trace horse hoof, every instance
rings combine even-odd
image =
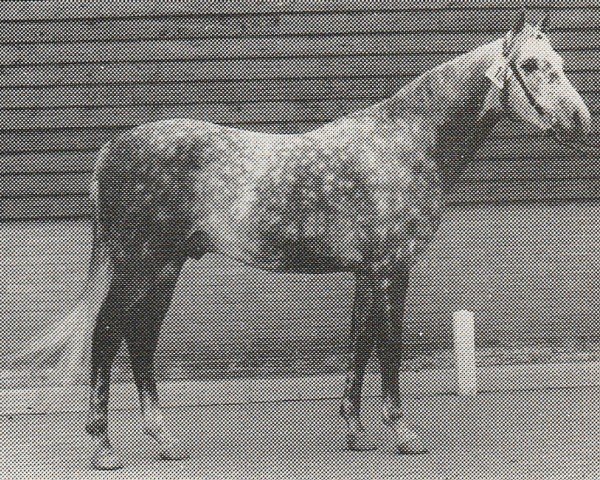
[[[99,470],[117,470],[122,468],[123,464],[120,458],[117,454],[111,452],[94,456],[92,459],[92,468]]]
[[[347,444],[347,449],[353,451],[369,451],[377,449],[378,445],[375,439],[364,431],[360,431],[358,432],[348,433],[346,438]]]
[[[423,443],[419,435],[405,424],[403,423],[398,423],[393,427],[391,431],[392,449],[394,453],[401,455],[416,455],[428,453],[428,450]]]
[[[417,455],[424,454],[428,453],[428,450],[419,437],[416,434],[410,437],[398,440],[396,440],[395,449],[395,453],[399,455]]]
[[[163,460],[167,460],[172,461],[189,459],[190,455],[187,447],[178,441],[173,441],[161,447],[160,458]]]

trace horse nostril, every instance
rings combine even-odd
[[[583,132],[586,128],[586,121],[584,117],[579,110],[575,110],[572,115],[572,122],[573,128],[580,132]]]

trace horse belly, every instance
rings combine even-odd
[[[327,211],[325,203],[307,208],[295,193],[299,186],[284,178],[291,170],[289,166],[272,164],[258,175],[245,172],[225,181],[222,176],[214,175],[203,180],[217,185],[210,189],[212,194],[203,196],[196,230],[202,231],[212,251],[231,257],[258,268],[274,271],[317,273],[349,270],[364,260],[356,242],[358,234],[355,215],[351,212],[344,213]],[[204,185],[198,190],[206,192],[208,188]]]
[[[240,207],[233,205],[228,209],[214,210],[201,223],[200,228],[210,240],[211,250],[263,270],[302,273],[321,273],[351,270],[363,260],[362,253],[354,242],[355,232],[347,228],[342,228],[341,223],[323,219],[302,219],[300,215],[289,215],[289,211],[284,210],[265,212],[258,214],[255,206],[242,208],[248,209],[247,214],[239,214]]]

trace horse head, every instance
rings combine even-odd
[[[501,57],[488,70],[487,75],[495,85],[490,92],[501,104],[502,110],[510,115],[535,125],[548,133],[554,134],[562,138],[574,139],[589,133],[591,121],[590,113],[582,98],[565,75],[563,59],[553,48],[548,37],[543,31],[548,18],[547,14],[538,25],[531,25],[525,21],[525,11],[522,11],[514,26],[504,37]]]

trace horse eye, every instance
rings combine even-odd
[[[538,63],[536,59],[532,58],[531,58],[524,61],[521,66],[525,73],[529,74],[532,73],[538,69]]]

